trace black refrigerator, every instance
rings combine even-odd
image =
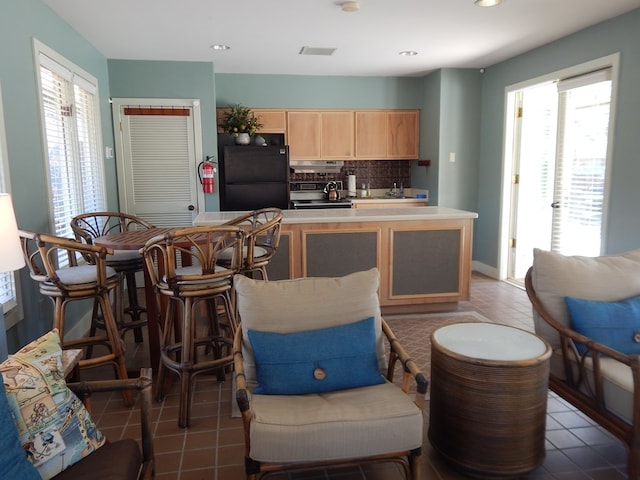
[[[220,171],[220,211],[237,211],[254,210],[270,207],[289,209],[289,153],[287,145],[271,146],[225,146],[221,148],[219,161]]]

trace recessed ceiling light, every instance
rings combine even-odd
[[[215,45],[211,45],[210,49],[211,48],[214,50],[222,51],[227,50],[231,49],[230,48],[229,46],[221,44],[213,44]]]
[[[359,10],[360,8],[359,3],[355,1],[346,1],[341,4],[341,7],[342,11],[347,12],[355,12]]]
[[[418,55],[418,52],[414,51],[402,51],[398,53],[400,54],[398,55],[403,56],[414,56]]]
[[[491,7],[496,6],[502,3],[502,0],[475,0],[475,4],[478,6],[483,7]]]

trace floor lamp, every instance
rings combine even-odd
[[[0,273],[12,272],[21,268],[25,265],[24,259],[20,245],[15,216],[10,195],[5,193],[0,193]],[[0,303],[0,361],[4,361],[7,357],[8,353],[4,315],[4,310]]]

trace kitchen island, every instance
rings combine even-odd
[[[435,206],[404,208],[328,209],[284,210],[280,247],[268,268],[269,278],[273,280],[309,276],[338,276],[375,267],[380,271],[380,301],[384,313],[404,313],[455,309],[458,302],[469,299],[473,220],[477,217],[477,213]],[[203,212],[196,217],[194,225],[218,225],[226,222],[245,212]]]

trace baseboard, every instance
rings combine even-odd
[[[496,280],[500,280],[500,276],[497,268],[493,267],[477,261],[472,261],[472,270],[480,273]]]

